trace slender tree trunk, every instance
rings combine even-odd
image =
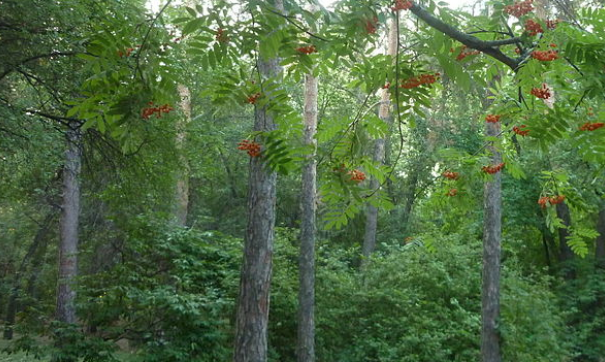
[[[315,247],[316,227],[315,223],[316,213],[316,165],[315,154],[316,146],[315,137],[317,125],[318,107],[317,99],[318,95],[318,81],[313,75],[308,74],[305,79],[304,120],[305,127],[304,134],[304,143],[313,147],[313,152],[308,158],[303,168],[302,183],[302,207],[301,240],[299,266],[299,303],[298,326],[298,362],[315,362],[315,321],[314,317],[315,297]]]
[[[37,232],[32,243],[22,261],[18,270],[15,275],[13,286],[8,302],[6,318],[6,323],[3,335],[4,339],[9,340],[13,338],[13,328],[15,321],[17,312],[19,308],[18,299],[21,288],[21,278],[25,272],[31,260],[35,258],[38,249],[42,246],[41,244],[46,241],[46,236],[52,224],[55,214],[51,212],[45,218]]]
[[[366,217],[364,238],[362,248],[363,262],[364,264],[376,247],[378,215],[378,209],[372,205],[368,204],[366,211]],[[390,19],[389,28],[387,54],[392,57],[394,63],[397,52],[398,36],[398,12]],[[392,121],[390,97],[390,93],[388,89],[383,89],[381,97],[381,102],[379,110],[379,117],[390,126]],[[385,156],[385,147],[386,141],[383,137],[375,140],[373,157],[374,161],[383,163]],[[379,181],[375,178],[370,179],[370,189],[374,190],[380,187]]]
[[[501,193],[501,173],[499,172],[493,175],[493,179],[484,185],[484,218],[483,251],[482,298],[482,322],[481,345],[481,362],[501,362],[500,339],[497,325],[500,312],[500,276],[501,242],[501,220],[502,216]],[[486,133],[488,137],[497,137],[500,133],[500,123],[486,123]],[[491,144],[488,148],[492,155],[491,162],[498,165],[501,161],[501,154]]]
[[[186,129],[191,120],[191,97],[189,88],[179,83],[178,90],[181,99],[180,106],[182,117],[178,123],[177,121],[176,147],[179,154],[179,159],[180,169],[178,173],[177,178],[175,197],[175,217],[178,224],[182,226],[186,225],[189,206],[189,166],[188,159],[186,155],[186,137],[187,139]]]
[[[596,262],[598,267],[605,269],[605,207],[602,207],[598,215],[597,227],[597,231],[599,234],[595,241],[595,256]]]
[[[76,323],[75,299],[76,295],[73,285],[77,276],[78,230],[80,211],[80,183],[79,179],[81,166],[81,143],[82,135],[78,123],[72,122],[66,134],[67,138],[67,149],[65,155],[65,163],[63,173],[63,201],[60,228],[59,263],[59,275],[56,312],[56,319],[61,322],[72,324]]]
[[[240,286],[235,331],[234,362],[267,362],[267,332],[269,309],[270,283],[271,279],[275,216],[277,174],[266,167],[260,157],[251,157],[249,171],[248,204],[248,218],[247,229],[244,241],[244,258],[240,278]],[[255,113],[254,132],[274,130],[276,126],[273,117],[265,107],[256,106]],[[268,59],[259,58],[257,65],[263,82],[270,78],[279,76],[281,72],[278,58]],[[283,0],[275,0],[274,5],[278,10],[284,12]],[[264,95],[270,98],[270,93]]]
[[[559,260],[562,264],[564,277],[569,280],[575,278],[575,272],[572,265],[568,263],[573,260],[575,256],[567,241],[570,235],[569,230],[571,226],[571,216],[569,208],[565,202],[556,205],[556,209],[557,217],[562,220],[564,227],[558,229],[559,239]]]

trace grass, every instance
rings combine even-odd
[[[32,355],[27,355],[23,352],[12,354],[7,354],[2,351],[10,345],[10,341],[0,339],[0,362],[38,362],[42,361],[45,362],[50,360],[47,358],[37,359]],[[119,361],[126,362],[134,362],[135,360],[134,356],[130,354],[123,352],[119,352],[114,355]]]

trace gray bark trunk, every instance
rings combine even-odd
[[[501,362],[500,337],[498,329],[498,320],[500,312],[500,288],[501,228],[502,209],[501,200],[501,173],[499,172],[493,175],[493,179],[484,185],[484,218],[483,251],[482,296],[482,319],[481,342],[481,362]],[[497,137],[500,133],[500,123],[486,123],[486,136]],[[501,161],[501,154],[491,145],[487,148],[492,154],[491,162],[498,165]]]
[[[597,266],[601,268],[605,268],[605,206],[600,211],[598,216],[597,227],[597,231],[599,234],[595,241],[595,257],[597,264]]]
[[[66,132],[67,140],[67,149],[65,155],[65,163],[63,173],[63,200],[60,227],[59,266],[59,275],[56,310],[56,319],[61,322],[72,324],[76,323],[76,316],[75,303],[76,293],[73,287],[77,273],[78,233],[78,228],[80,208],[80,183],[79,179],[81,166],[81,132],[77,123],[70,123],[70,129]]]
[[[298,327],[298,362],[315,362],[315,322],[314,317],[315,295],[315,233],[316,227],[315,223],[316,213],[316,167],[315,152],[316,146],[315,137],[317,125],[318,107],[317,99],[318,95],[318,83],[316,78],[309,74],[305,80],[304,121],[305,125],[304,136],[304,143],[313,147],[313,151],[303,168],[302,181],[302,207],[301,240],[299,266],[299,304]]]
[[[366,215],[365,230],[362,248],[363,262],[364,264],[376,247],[378,215],[378,209],[368,203],[366,211]],[[387,51],[387,55],[391,56],[394,63],[397,52],[398,36],[398,31],[397,27],[398,23],[397,14],[391,18],[389,25],[389,29]],[[381,103],[379,109],[379,117],[390,126],[392,121],[390,97],[390,93],[388,89],[383,89],[381,97]],[[383,137],[375,140],[373,156],[374,161],[383,163],[385,156],[385,147],[386,141]],[[370,189],[374,190],[380,187],[379,181],[373,177],[370,181]]]
[[[267,331],[269,311],[270,283],[271,279],[275,216],[277,175],[265,166],[261,158],[252,156],[249,167],[248,206],[248,220],[246,234],[244,240],[244,258],[240,278],[239,295],[235,331],[234,362],[267,362]],[[254,131],[270,131],[276,127],[273,117],[265,107],[256,106],[255,113]],[[258,70],[263,81],[269,78],[278,76],[281,72],[278,58],[258,60]],[[275,7],[283,13],[284,9],[282,0],[275,0]]]
[[[178,224],[182,226],[186,225],[189,206],[189,167],[185,144],[187,136],[186,132],[186,128],[191,119],[191,97],[189,88],[183,85],[179,84],[178,91],[181,99],[180,106],[182,118],[177,122],[176,147],[179,154],[179,161],[180,167],[177,178],[175,197],[175,217]]]

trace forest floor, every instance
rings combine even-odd
[[[37,359],[32,355],[28,356],[25,352],[21,352],[12,354],[8,354],[2,351],[9,346],[10,342],[2,339],[0,339],[0,362],[33,362],[48,361],[45,359]],[[125,362],[129,362],[134,361],[133,357],[129,354],[124,352],[119,352],[114,355],[120,361]]]

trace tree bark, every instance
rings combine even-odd
[[[249,166],[248,203],[248,219],[247,228],[244,240],[244,258],[240,278],[239,295],[235,331],[234,362],[267,362],[267,331],[269,310],[270,283],[271,279],[275,216],[277,174],[267,168],[259,157],[252,157]],[[265,107],[255,106],[254,132],[270,131],[276,128],[273,116]],[[260,75],[263,82],[270,78],[276,77],[282,73],[278,58],[266,59],[260,58],[257,64]],[[274,6],[280,11],[284,11],[282,0],[275,0]],[[270,98],[270,93],[264,95]]]
[[[500,337],[498,330],[498,320],[500,312],[500,287],[501,231],[502,206],[501,201],[501,173],[499,172],[493,175],[493,179],[484,185],[484,218],[483,251],[482,298],[482,320],[481,343],[481,361],[486,362],[501,362]],[[500,133],[500,123],[486,123],[486,133],[488,137],[497,137]],[[487,149],[492,153],[491,164],[500,164],[502,155],[491,144]]]
[[[178,90],[181,99],[180,106],[182,117],[177,123],[176,144],[176,148],[179,153],[179,162],[180,168],[177,174],[177,179],[175,197],[175,217],[178,225],[184,226],[186,225],[189,206],[189,165],[185,147],[187,135],[186,130],[187,125],[191,120],[191,97],[189,88],[179,83]]]
[[[598,267],[605,269],[605,207],[602,207],[598,215],[597,227],[597,231],[599,234],[595,241],[595,256],[596,262]]]
[[[574,259],[575,255],[567,241],[570,235],[569,230],[571,226],[571,216],[569,208],[565,202],[556,205],[556,210],[557,216],[562,222],[565,227],[558,229],[559,239],[559,262],[563,264],[564,273],[563,274],[566,279],[573,279],[575,275],[572,265],[567,264]]]
[[[19,308],[18,300],[21,287],[21,279],[31,261],[35,256],[42,243],[45,242],[46,236],[52,224],[55,214],[51,212],[45,218],[38,230],[27,252],[22,261],[18,270],[15,275],[13,286],[8,302],[5,327],[3,334],[4,339],[9,340],[13,338],[13,328],[16,318],[16,314]]]
[[[316,214],[316,162],[315,158],[316,150],[316,142],[314,138],[316,133],[318,112],[318,81],[312,74],[308,74],[305,79],[304,118],[304,143],[313,148],[311,155],[309,155],[303,168],[302,181],[302,203],[301,240],[299,266],[299,300],[297,362],[315,362],[315,322],[314,318],[315,296],[315,250],[316,226],[315,222]]]
[[[363,263],[367,261],[369,257],[376,247],[378,215],[378,210],[375,206],[368,204],[366,211],[366,217],[364,238],[362,247]],[[398,36],[398,12],[391,19],[389,26],[389,30],[387,51],[387,55],[391,56],[394,64],[397,52]],[[388,89],[383,89],[381,97],[381,103],[379,109],[379,118],[390,126],[392,121],[390,97],[390,93]],[[373,156],[373,161],[383,163],[385,156],[385,146],[386,142],[385,138],[380,138],[375,141]],[[374,190],[380,188],[380,182],[375,178],[370,179],[370,189]]]
[[[61,322],[72,324],[76,324],[76,316],[75,303],[76,293],[73,287],[77,274],[78,228],[80,209],[80,183],[79,179],[81,167],[81,144],[82,136],[79,123],[71,122],[66,133],[67,139],[67,149],[65,155],[65,163],[63,173],[63,201],[60,226],[59,267],[59,275],[56,310],[56,319]]]

